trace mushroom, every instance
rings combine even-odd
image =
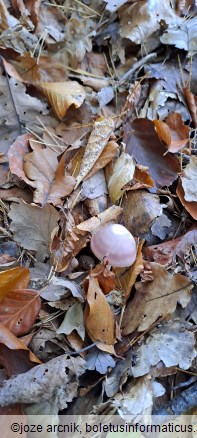
[[[136,244],[134,238],[130,232],[123,226],[119,224],[111,224],[101,228],[92,236],[90,244],[93,254],[101,261],[105,256],[110,264],[114,267],[127,267],[133,264],[136,258]]]

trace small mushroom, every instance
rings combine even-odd
[[[130,232],[123,226],[119,224],[111,224],[101,228],[92,236],[90,244],[91,245],[91,249],[95,256],[101,261],[105,256],[110,264],[114,267],[127,267],[133,264],[136,258],[136,244],[134,238]]]

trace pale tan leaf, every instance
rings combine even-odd
[[[112,174],[109,178],[108,183],[108,188],[111,201],[114,203],[124,194],[124,186],[129,183],[132,179],[134,174],[135,168],[135,164],[133,159],[130,155],[123,152],[120,156],[115,162],[113,167]]]
[[[112,140],[108,142],[105,148],[96,162],[90,171],[86,176],[84,179],[85,180],[89,178],[99,170],[103,168],[110,162],[114,159],[116,155],[118,150],[118,144],[113,140]]]
[[[24,170],[29,179],[29,184],[36,189],[34,193],[34,202],[42,205],[43,206],[48,202],[56,206],[62,203],[62,198],[70,194],[74,188],[75,182],[75,178],[68,174],[65,168],[65,153],[58,164],[57,155],[52,149],[48,148],[43,149],[40,145],[34,143],[34,151],[24,156]]]
[[[123,332],[125,335],[133,332],[134,330],[143,331],[147,329],[160,317],[166,317],[174,312],[178,301],[179,301],[182,307],[186,307],[191,298],[190,292],[193,286],[187,277],[177,274],[172,275],[168,273],[164,267],[156,263],[150,262],[150,266],[154,277],[154,281],[139,282],[135,284],[136,292],[134,299],[130,301],[124,313],[122,327],[123,325]]]
[[[39,82],[36,84],[41,90],[44,94],[46,98],[51,105],[54,111],[60,120],[66,115],[67,111],[72,104],[75,108],[79,108],[82,104],[84,100],[85,96],[85,91],[84,87],[75,81],[67,81],[65,82]]]
[[[185,168],[183,174],[182,180],[182,184],[184,191],[184,197],[186,201],[191,202],[197,202],[197,158],[196,156],[192,156],[190,160],[190,162]]]
[[[88,141],[82,161],[79,173],[76,179],[77,181],[75,188],[77,188],[81,181],[85,178],[92,168],[100,156],[104,149],[114,128],[114,123],[113,119],[104,119],[95,122],[94,126]]]

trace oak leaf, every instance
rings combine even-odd
[[[156,263],[151,262],[150,266],[154,277],[153,281],[138,282],[135,284],[136,292],[134,299],[130,301],[124,313],[122,325],[124,334],[126,335],[133,332],[134,330],[143,331],[147,329],[161,316],[164,318],[173,313],[176,307],[178,300],[183,307],[186,307],[191,298],[190,292],[193,286],[187,277],[177,274],[172,275],[167,272],[164,267]]]

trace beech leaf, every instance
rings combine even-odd
[[[27,333],[32,326],[36,319],[38,315],[41,305],[41,301],[39,296],[37,292],[33,290],[29,289],[17,289],[15,290],[8,290],[2,301],[0,303],[0,322],[10,330],[13,334],[17,336],[21,336]]]
[[[115,343],[114,328],[114,316],[106,299],[102,291],[99,286],[98,279],[90,277],[89,280],[89,284],[87,296],[87,302],[84,313],[84,320],[87,331],[90,337],[94,341],[100,341],[104,344],[112,345]]]
[[[0,303],[9,290],[25,288],[27,287],[30,280],[30,274],[29,269],[21,266],[22,267],[17,267],[9,270],[0,272]]]
[[[75,81],[68,81],[64,82],[37,82],[36,84],[41,90],[44,94],[46,98],[51,105],[54,111],[60,120],[65,116],[70,106],[74,105],[75,108],[79,108],[82,104],[84,100],[85,96],[85,91],[84,87]]]

